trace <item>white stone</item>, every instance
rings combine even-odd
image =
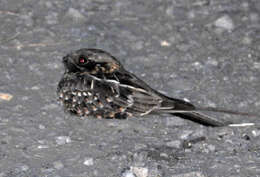
[[[122,177],[137,177],[133,174],[134,173],[128,170],[126,171],[122,174]]]
[[[131,171],[138,177],[148,177],[148,169],[143,167],[131,167]]]
[[[55,169],[59,169],[58,170],[63,168],[64,166],[61,161],[56,161],[52,163],[54,164],[53,165]]]
[[[56,143],[59,145],[63,145],[71,142],[71,138],[68,136],[58,136],[60,137],[56,137]]]
[[[232,18],[227,15],[225,15],[221,17],[216,20],[214,24],[215,24],[216,27],[222,28],[230,31],[234,29],[234,24]]]
[[[82,22],[86,20],[85,16],[79,12],[79,10],[73,8],[69,8],[68,13],[67,11],[66,16],[71,18],[74,22],[78,22],[76,23]]]
[[[83,164],[87,166],[91,166],[95,164],[94,163],[93,158],[85,158],[84,163]]]

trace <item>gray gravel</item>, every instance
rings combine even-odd
[[[0,65],[1,69],[0,80],[0,177],[172,177],[231,177],[260,176],[260,126],[242,127],[238,128],[232,127],[212,128],[206,127],[168,115],[154,116],[124,120],[97,120],[93,118],[81,119],[65,114],[56,101],[56,86],[63,72],[61,57],[72,50],[85,47],[100,48],[110,52],[121,60],[127,69],[133,72],[153,87],[170,96],[190,100],[196,105],[221,107],[248,112],[260,112],[260,0],[179,0],[121,1],[105,0],[89,1],[83,0],[74,1],[52,0],[0,0]],[[260,123],[259,117],[251,118],[218,114],[212,114],[220,118],[237,122],[251,122]]]

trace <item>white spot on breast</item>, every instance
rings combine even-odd
[[[84,112],[86,116],[87,115],[91,112],[87,109],[89,108],[84,108]]]
[[[93,106],[92,105],[92,109],[93,111],[97,111],[97,107]]]
[[[101,108],[101,110],[104,106],[100,101],[98,104],[99,108]]]
[[[77,92],[77,94],[80,98],[82,95],[82,93],[81,92]]]
[[[59,94],[59,98],[63,98],[64,94],[62,92]]]
[[[64,99],[66,100],[69,100],[69,96],[67,95],[66,94]]]
[[[108,102],[112,102],[113,100],[113,98],[109,97],[107,97],[106,100]]]
[[[74,96],[72,99],[73,102],[76,102],[77,100],[78,99]]]
[[[102,116],[100,115],[96,115],[97,120],[98,119],[102,119]]]
[[[77,113],[79,116],[83,116],[83,113],[81,109],[77,109]]]
[[[85,102],[89,104],[91,104],[93,102],[92,99],[88,98],[85,98]]]

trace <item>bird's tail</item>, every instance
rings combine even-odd
[[[222,126],[226,126],[230,124],[232,124],[232,122],[228,122],[223,120],[217,120],[214,118],[210,116],[197,112],[187,112],[183,113],[170,113],[173,115],[180,117],[184,119],[187,119],[200,124],[207,126],[218,127]]]
[[[169,98],[164,101],[163,101],[159,110],[159,112],[163,113],[167,113],[186,119],[199,123],[206,126],[214,126],[212,127],[227,126],[237,125],[239,124],[234,124],[230,121],[218,120],[215,118],[204,114],[201,112],[216,112],[243,116],[252,117],[260,117],[260,115],[259,115],[252,113],[239,112],[230,110],[216,108],[208,107],[196,107],[190,103],[187,102],[182,100],[170,98]]]

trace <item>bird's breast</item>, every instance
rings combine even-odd
[[[58,94],[59,100],[63,105],[65,110],[73,114],[80,116],[94,116],[98,118],[126,118],[128,114],[124,113],[126,108],[114,103],[115,98],[119,96],[117,95],[119,94],[114,86],[117,83],[108,82],[110,83],[103,83],[101,79],[86,75],[66,75],[66,73],[59,83],[57,92]]]

